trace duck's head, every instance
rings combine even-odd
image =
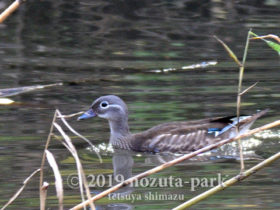
[[[98,117],[106,119],[110,121],[114,121],[127,120],[128,112],[127,106],[126,105],[122,99],[117,96],[113,95],[105,95],[107,96],[102,96],[95,100],[91,106],[89,110],[79,117],[78,120],[81,120],[90,118],[98,116]]]

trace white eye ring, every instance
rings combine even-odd
[[[100,108],[104,109],[108,108],[109,104],[107,101],[102,101],[100,104]]]

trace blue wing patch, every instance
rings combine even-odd
[[[209,134],[214,134],[216,138],[219,134],[220,135],[224,133],[237,125],[238,122],[237,117],[235,117],[231,119],[232,123],[228,125],[221,129],[219,128],[209,128],[208,131]],[[251,116],[242,116],[240,117],[239,118],[239,122],[240,122],[248,118],[249,117]]]
[[[209,128],[208,130],[208,134],[214,134],[215,138],[218,134],[219,136],[219,133],[223,130],[219,128]]]

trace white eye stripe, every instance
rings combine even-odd
[[[102,101],[99,106],[100,106],[101,109],[106,109],[110,107],[114,107],[122,110],[122,107],[120,105],[114,104],[116,105],[110,104],[106,101]]]
[[[120,105],[114,104],[116,105],[110,104],[109,107],[112,107],[117,108],[121,110],[123,110],[123,109]]]

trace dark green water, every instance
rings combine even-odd
[[[8,97],[18,103],[10,106],[0,106],[0,207],[16,192],[28,175],[40,166],[42,154],[55,108],[59,108],[63,115],[87,110],[93,99],[106,94],[115,94],[121,97],[127,102],[130,112],[130,127],[132,132],[141,131],[162,122],[198,119],[214,116],[231,115],[235,113],[238,70],[222,47],[212,36],[215,35],[227,42],[241,59],[248,30],[252,27],[254,32],[260,35],[272,33],[279,34],[280,5],[278,1],[98,1],[28,1],[0,27],[0,89],[63,82],[62,86],[51,87]],[[210,188],[210,180],[218,177],[229,178],[239,173],[239,163],[233,153],[234,144],[222,151],[216,151],[210,156],[205,156],[167,169],[153,176],[157,180],[163,180],[171,177],[183,181],[183,186],[175,187],[173,182],[167,186],[146,187],[136,186],[124,189],[122,194],[134,195],[136,199],[128,196],[123,199],[107,197],[96,202],[97,209],[170,209]],[[251,42],[248,57],[243,87],[247,87],[258,81],[258,85],[243,97],[242,113],[252,114],[259,110],[270,108],[269,114],[255,123],[255,127],[279,119],[279,90],[280,64],[278,55],[259,40]],[[279,209],[280,177],[279,160],[241,183],[219,193],[193,207],[193,209]],[[95,153],[87,149],[88,145],[73,137],[90,183],[98,175],[105,177],[106,185],[102,187],[90,187],[93,194],[100,192],[108,188],[111,175],[121,171],[125,177],[139,173],[156,166],[171,158],[165,155],[159,155],[117,152],[101,152],[103,163],[100,163]],[[250,138],[246,145],[247,169],[280,150],[279,139],[279,127]],[[50,151],[55,155],[62,173],[65,186],[65,208],[72,207],[81,201],[78,189],[73,189],[68,185],[69,175],[75,173],[75,162],[68,152],[58,141],[52,140]],[[69,123],[79,132],[89,138],[94,145],[108,143],[109,129],[106,121],[99,119],[78,122],[74,119],[68,119]],[[39,209],[38,177],[36,176],[9,209]],[[47,202],[50,209],[58,209],[53,177],[51,169],[47,166],[45,172],[45,180],[50,183]],[[218,61],[217,65],[187,70],[181,67],[210,61]],[[175,71],[155,73],[155,70],[162,70],[175,67]],[[158,196],[168,194],[173,196],[171,200],[163,199]],[[11,2],[6,0],[0,3],[1,10]],[[200,181],[201,185],[194,189],[195,181]],[[250,158],[254,153],[258,155],[258,159]]]

